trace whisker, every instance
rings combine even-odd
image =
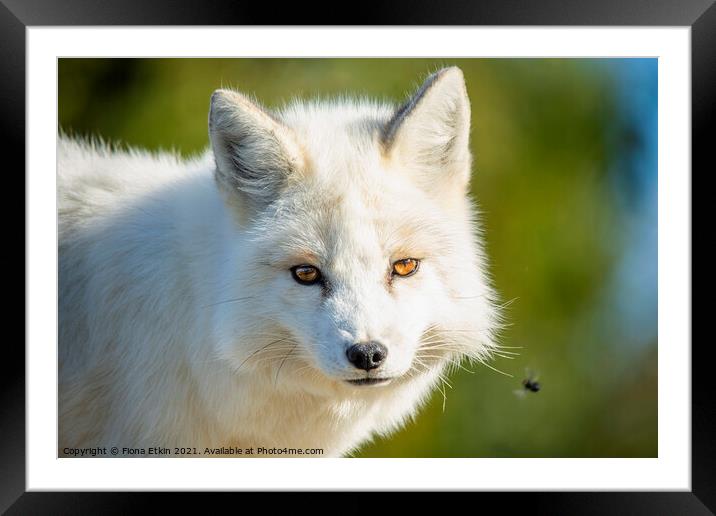
[[[277,383],[277,381],[282,368],[285,363],[287,358],[292,354],[295,349],[297,345],[297,343],[289,352],[284,358],[281,363],[276,374],[276,376],[274,382],[274,387]]]
[[[499,353],[506,355],[520,356],[522,354],[515,352],[503,351],[503,349],[502,348],[498,346],[491,351]]]
[[[423,345],[418,348],[419,349],[431,350],[432,349],[443,349],[445,348],[460,349],[460,347],[457,343],[451,342],[437,341],[433,343],[428,343],[428,345]]]
[[[476,374],[475,371],[468,369],[467,368],[463,366],[461,362],[456,360],[450,360],[450,364],[453,366],[463,370],[464,371],[471,374]]]
[[[441,386],[437,386],[438,391],[442,393],[443,399],[442,410],[445,411],[447,395],[445,390],[444,385],[448,385],[451,389],[453,387],[447,382],[442,374],[438,374],[438,377],[441,382]],[[416,356],[414,361],[418,365],[422,366],[423,370],[421,371],[416,368],[414,368],[418,373],[422,372],[426,372],[430,370],[429,367]]]
[[[443,385],[442,385],[438,387],[439,391],[441,392],[443,397],[442,410],[443,414],[445,412],[447,396],[446,392]],[[444,383],[442,379],[440,377],[441,383]]]
[[[241,369],[247,362],[249,360],[253,357],[258,353],[272,345],[282,342],[284,342],[290,339],[290,337],[285,337],[287,338],[277,340],[270,342],[261,348],[257,350],[252,353],[244,360],[241,363],[235,370],[235,373],[238,373]]]
[[[502,371],[496,368],[485,362],[482,358],[474,357],[479,363],[500,374],[504,375],[508,377],[513,378],[514,376],[508,373]]]
[[[518,357],[510,356],[503,355],[495,351],[491,352],[492,355],[505,359],[513,360],[517,358]]]
[[[438,355],[433,355],[419,354],[418,356],[421,358],[428,358],[443,359],[447,359],[447,357],[446,356]]]
[[[481,333],[489,330],[484,328],[466,329],[449,329],[445,328],[447,329],[443,329],[437,330],[441,333]]]
[[[307,365],[305,365],[295,370],[294,369],[294,374],[297,374],[302,372],[306,370],[312,370],[313,368],[314,367],[309,364]]]
[[[225,300],[203,306],[202,308],[206,308],[215,306],[223,304],[236,302],[254,299],[256,297],[254,296],[246,296],[248,297],[243,297]]]
[[[513,303],[519,299],[519,297],[515,297],[506,302],[499,305],[498,304],[498,308],[503,309],[501,308],[506,308],[513,304]]]
[[[453,389],[453,387],[450,383],[445,377],[444,375],[440,374],[438,376],[441,380],[448,388]]]
[[[266,356],[258,358],[254,363],[258,366],[263,364],[276,362],[279,360],[287,362],[294,361],[299,361],[304,360],[308,357],[297,355],[291,355],[290,351],[289,349],[289,353],[286,353],[278,355]]]

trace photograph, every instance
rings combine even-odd
[[[130,457],[561,458],[658,458],[658,176],[658,58],[439,58],[58,58],[57,101],[58,458]]]

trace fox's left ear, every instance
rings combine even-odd
[[[440,70],[428,77],[415,94],[396,111],[384,129],[381,138],[386,154],[407,166],[425,188],[436,189],[446,186],[466,189],[469,181],[471,168],[471,155],[469,150],[470,106],[462,71],[455,66]]]

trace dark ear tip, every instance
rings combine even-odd
[[[224,93],[222,90],[215,90],[211,95],[210,100],[209,113],[209,117],[210,125],[216,116],[218,107],[223,103]]]
[[[217,89],[211,94],[209,112],[209,128],[212,129],[223,125],[225,119],[230,118],[230,113],[238,103],[237,101],[238,93],[231,90],[223,89]]]
[[[229,90],[223,89],[217,89],[211,94],[210,101],[210,105],[212,109],[221,105],[229,103],[229,99],[232,94]]]

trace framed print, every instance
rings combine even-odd
[[[520,9],[488,5],[386,12],[381,20],[355,20],[356,25],[295,26],[226,4],[175,8],[110,3],[101,12],[76,1],[61,9],[37,1],[1,5],[5,149],[26,172],[26,348],[9,359],[3,385],[1,508],[17,513],[129,510],[144,502],[136,491],[527,491],[518,500],[541,512],[630,510],[706,514],[716,506],[712,488],[714,470],[712,389],[695,387],[709,365],[704,346],[692,336],[691,169],[706,168],[713,101],[716,9],[708,2],[647,6],[637,2],[614,6],[554,2]]]

